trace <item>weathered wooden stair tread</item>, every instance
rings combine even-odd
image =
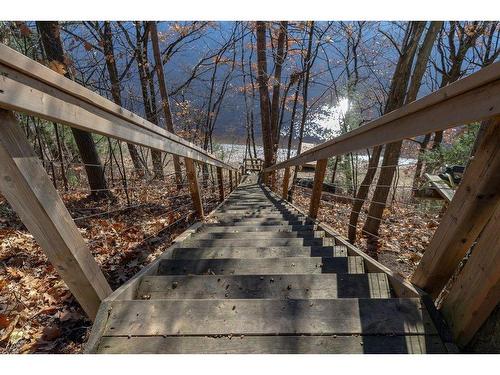
[[[183,245],[190,247],[235,247],[254,246],[261,247],[284,246],[320,246],[324,245],[327,246],[333,244],[333,239],[329,238],[262,238],[257,238],[253,239],[251,238],[237,239],[239,238],[226,239],[191,239],[183,242]]]
[[[346,298],[348,299],[313,299],[291,300],[257,299],[204,300],[191,299],[169,300],[138,300],[113,302],[108,323],[104,332],[104,336],[202,335],[226,335],[230,334],[273,335],[295,334],[300,335],[333,335],[337,334],[366,335],[373,334],[394,335],[417,334],[437,334],[435,329],[419,299],[370,299]]]
[[[226,298],[237,299],[310,299],[357,298],[391,298],[391,293],[386,275],[381,273],[372,273],[370,274],[283,275],[247,275],[225,276],[216,275],[206,276],[154,276],[144,277],[138,289],[137,299],[222,299]]]
[[[425,307],[419,298],[394,298],[387,273],[366,272],[364,260],[340,241],[327,233],[318,225],[256,183],[256,176],[249,176],[229,197],[210,219],[164,253],[149,271],[132,283],[128,289],[102,306],[99,338],[91,352],[110,353],[444,353],[446,349]]]
[[[103,337],[99,346],[99,352],[108,354],[121,353],[155,354],[160,353],[185,354],[235,354],[239,353],[258,354],[287,354],[291,353],[304,354],[422,354],[429,353],[445,353],[446,351],[438,335],[364,336],[247,336],[230,336],[222,337],[204,336],[200,337],[180,336],[161,337],[157,336],[149,337]]]
[[[347,257],[347,248],[344,246],[297,246],[295,247],[243,247],[221,248],[216,247],[208,248],[177,248],[172,251],[171,259],[204,259],[227,258],[239,258],[243,259],[254,258],[272,258],[295,257]]]
[[[316,274],[327,273],[364,273],[364,267],[362,257],[332,257],[328,258],[312,257],[288,257],[286,258],[234,259],[235,258],[221,259],[164,259],[159,263],[158,273],[161,275],[213,274],[218,275],[233,275],[238,274],[242,275],[253,274],[303,274],[312,273]]]

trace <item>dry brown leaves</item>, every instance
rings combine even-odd
[[[62,353],[80,353],[90,331],[91,324],[63,281],[59,277],[45,255],[2,197],[0,195],[0,353],[31,353],[35,352]],[[152,261],[170,245],[172,239],[193,222],[188,191],[177,192],[173,186],[167,183],[156,183],[145,186],[135,186],[134,193],[130,193],[131,205],[141,205],[135,208],[76,221],[81,233],[88,242],[94,257],[101,267],[110,285],[115,289]],[[101,201],[97,202],[87,198],[84,192],[62,193],[63,198],[73,217],[87,216],[105,212],[125,206],[126,196],[117,189],[114,202]]]

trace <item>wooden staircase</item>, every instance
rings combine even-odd
[[[446,349],[427,308],[419,297],[396,298],[388,275],[383,272],[366,272],[367,258],[355,255],[335,237],[331,237],[316,224],[257,182],[257,175],[248,177],[206,221],[190,231],[155,262],[105,300],[101,306],[86,352],[111,353],[444,353]]]

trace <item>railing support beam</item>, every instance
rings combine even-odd
[[[290,176],[290,167],[286,167],[285,169],[283,181],[282,192],[282,199],[286,200],[288,195],[289,184]]]
[[[220,202],[223,202],[224,200],[225,195],[224,190],[223,175],[223,171],[221,167],[216,167],[217,169],[217,177],[219,189],[219,198]]]
[[[203,206],[201,197],[195,165],[193,159],[185,158],[186,171],[190,192],[192,200],[196,213],[196,214],[199,219],[203,219],[204,215]]]
[[[466,170],[462,180],[432,239],[413,276],[412,282],[436,298],[466,253],[478,236],[492,215],[496,206],[500,201],[500,146],[500,118],[490,120],[476,153]]]
[[[446,296],[441,309],[454,337],[455,342],[461,346],[465,346],[490,315],[500,299],[500,242],[498,238],[500,219],[500,204],[497,204],[495,212],[481,234],[465,266],[453,284],[450,293]]]
[[[309,216],[314,219],[317,218],[322,192],[324,178],[325,176],[328,159],[322,159],[317,161],[315,171],[314,181],[310,203],[309,212]]]
[[[229,182],[230,186],[229,187],[231,193],[233,190],[233,174],[232,170],[229,170]]]
[[[13,113],[5,110],[0,109],[0,190],[48,257],[50,261],[87,314],[91,319],[95,318],[101,301],[112,292],[110,287],[74,222],[71,216],[34,151],[25,136]]]

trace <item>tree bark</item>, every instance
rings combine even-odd
[[[147,55],[144,50],[144,48],[147,44],[149,31],[147,25],[145,28],[144,34],[141,39],[141,24],[137,20],[135,24],[136,26],[136,58],[138,69],[142,95],[147,120],[157,125],[158,125],[156,111],[154,110],[155,104],[152,99],[152,93],[148,92],[148,84],[150,83],[148,79],[148,62]],[[154,178],[162,180],[163,178],[163,165],[161,157],[161,152],[156,150],[151,150],[152,162],[153,164]]]
[[[369,247],[373,246],[371,253],[376,254],[377,241],[380,225],[390,189],[398,163],[401,151],[402,141],[398,141],[386,145],[381,169],[379,177],[368,212],[367,218],[363,228],[364,233],[368,234],[368,239]],[[406,104],[415,100],[418,93],[432,47],[436,38],[438,30],[435,25],[429,28],[423,43],[418,52],[417,60],[414,69],[405,102]],[[407,59],[404,69],[404,75],[408,78],[413,62],[420,39],[425,27],[425,22],[412,22],[412,30],[406,50]],[[407,92],[405,88],[400,93],[404,95]]]
[[[111,197],[111,193],[108,189],[104,174],[104,171],[91,134],[75,128],[71,128],[81,159],[85,166],[86,173],[91,193],[91,197],[96,198],[107,198]],[[65,76],[70,79],[73,79],[70,73],[64,57],[64,52],[62,43],[60,37],[60,28],[57,21],[37,21],[37,27],[40,33],[42,43],[48,63],[54,62],[61,65],[66,71]]]
[[[260,108],[263,144],[264,152],[264,168],[267,168],[275,163],[275,155],[273,151],[273,142],[274,136],[272,130],[271,123],[270,100],[268,88],[267,60],[266,51],[266,24],[262,21],[256,21],[257,53],[257,80],[260,97]],[[263,174],[264,183],[268,183],[268,173]]]
[[[103,50],[107,69],[111,85],[111,92],[113,100],[117,105],[122,106],[122,99],[121,94],[120,81],[114,53],[113,36],[110,21],[104,21],[103,30],[104,31],[102,40],[103,44]],[[126,143],[137,175],[142,177],[145,173],[140,157],[135,145],[128,143]]]
[[[157,75],[162,103],[163,112],[164,112],[166,126],[167,130],[175,134],[173,119],[170,106],[169,97],[164,75],[163,64],[160,52],[156,22],[150,21],[149,25],[154,56],[155,60]],[[173,161],[175,174],[175,178],[178,190],[182,189],[182,174],[179,158],[178,156],[173,155]]]
[[[413,22],[408,24],[405,35],[403,48],[394,72],[386,104],[384,110],[384,114],[388,113],[398,108],[403,105],[409,81],[412,64],[416,51],[418,45],[418,41],[423,30],[423,26],[417,27],[418,22]],[[373,153],[368,165],[368,169],[354,199],[349,221],[348,237],[350,242],[354,243],[356,239],[356,230],[361,210],[369,192],[369,189],[374,179],[378,166],[382,149],[382,146],[377,146],[373,148]],[[386,148],[385,153],[391,152]],[[376,253],[371,254],[376,257]]]

